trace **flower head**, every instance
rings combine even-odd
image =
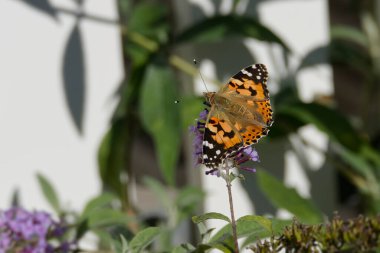
[[[61,222],[54,221],[53,218],[47,212],[39,211],[30,212],[20,207],[14,207],[4,211],[0,211],[0,253],[12,251],[17,247],[17,252],[28,253],[63,252],[69,252],[69,250],[64,250],[63,246],[66,248],[67,241],[62,238],[63,232],[59,236],[53,231],[65,231],[66,229]],[[52,244],[49,242],[53,239],[62,243],[62,245]]]
[[[205,121],[207,118],[209,110],[205,109],[199,114],[199,118],[196,121],[196,125],[191,125],[188,130],[194,134],[193,145],[193,156],[195,165],[201,164],[202,160],[202,149],[203,135],[205,127]]]

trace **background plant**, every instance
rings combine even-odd
[[[271,141],[281,140],[296,133],[302,127],[311,123],[330,137],[330,149],[326,151],[320,150],[336,168],[358,189],[363,200],[359,210],[370,213],[377,213],[379,208],[379,170],[380,165],[379,144],[378,108],[370,105],[379,101],[379,20],[375,9],[376,1],[352,1],[357,8],[355,12],[362,22],[359,27],[335,24],[331,28],[331,43],[318,47],[305,56],[298,66],[290,66],[288,62],[291,51],[281,38],[265,26],[255,17],[248,14],[239,14],[234,10],[229,14],[206,17],[182,30],[176,29],[172,2],[120,0],[118,4],[120,16],[120,28],[123,45],[123,55],[126,79],[121,83],[117,94],[119,103],[112,120],[110,128],[99,149],[99,172],[105,193],[89,202],[87,206],[75,219],[79,238],[88,230],[94,231],[104,242],[117,241],[122,234],[124,244],[142,249],[147,244],[139,244],[134,234],[152,239],[163,233],[161,249],[173,249],[170,240],[177,226],[193,212],[203,195],[199,190],[190,187],[180,190],[175,200],[168,199],[165,193],[168,188],[175,190],[178,186],[178,165],[184,155],[181,144],[185,130],[202,108],[202,99],[189,92],[187,88],[179,85],[185,76],[197,76],[197,71],[191,64],[192,59],[183,60],[178,53],[182,47],[192,45],[208,45],[233,38],[237,39],[250,38],[278,46],[282,52],[274,61],[284,65],[285,71],[278,79],[280,90],[271,97],[277,119],[270,133]],[[300,98],[296,78],[303,70],[322,63],[329,63],[339,67],[347,67],[346,71],[358,73],[362,78],[360,83],[365,95],[361,100],[359,115],[348,115],[335,105],[337,101],[332,98],[305,103]],[[168,216],[157,223],[157,228],[142,230],[145,226],[129,197],[129,181],[124,178],[134,178],[132,151],[136,135],[153,143],[161,173],[160,183],[148,180],[148,185],[157,192],[165,204]],[[69,57],[73,45],[81,45],[81,31],[78,23],[85,18],[96,19],[101,22],[115,22],[105,19],[83,15],[79,12],[84,1],[78,1],[77,21],[68,40],[64,59],[65,95],[73,119],[80,133],[82,124],[83,98],[86,91],[83,85],[85,74],[79,70],[77,75],[71,75],[70,64],[75,61],[83,67],[83,51],[77,53],[75,59]],[[295,190],[287,187],[268,173],[261,170],[257,175],[259,187],[275,207],[286,209],[306,224],[322,222],[322,213],[312,200],[301,198]],[[211,237],[209,229],[201,230],[204,248],[227,246],[230,239],[227,226]],[[66,11],[53,6],[47,1],[42,1],[38,4],[24,2],[53,17],[60,11]],[[45,193],[58,215],[67,215],[52,190],[48,189]],[[243,228],[246,220],[241,219],[240,236],[247,236],[248,243],[258,239],[254,227]],[[72,106],[79,101],[81,110],[76,114]],[[252,226],[257,226],[257,219],[267,220],[262,217],[252,218]],[[73,97],[73,83],[78,96]],[[312,143],[303,143],[314,148]],[[180,104],[173,104],[179,98]],[[114,235],[108,231],[116,231]]]

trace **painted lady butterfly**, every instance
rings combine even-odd
[[[216,169],[223,163],[226,158],[232,158],[238,155],[238,151],[246,148],[253,144],[257,143],[259,139],[268,133],[268,128],[273,124],[272,115],[272,111],[269,99],[269,93],[266,86],[268,77],[268,73],[264,64],[256,64],[243,69],[232,77],[226,85],[217,92],[210,92],[204,93],[208,104],[211,108],[207,116],[205,123],[200,123],[204,126],[202,144],[201,163],[212,169]]]

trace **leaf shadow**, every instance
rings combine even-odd
[[[81,34],[78,21],[77,21],[70,35],[64,51],[63,68],[63,72],[64,90],[66,103],[70,112],[70,114],[77,130],[81,135],[83,132],[83,120],[85,107],[86,87],[84,57]]]
[[[22,2],[39,11],[49,16],[55,20],[57,20],[57,10],[50,4],[49,0],[19,0]]]

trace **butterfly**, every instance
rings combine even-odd
[[[204,92],[207,103],[210,107],[204,127],[201,162],[209,168],[216,169],[223,163],[226,158],[231,158],[238,153],[238,151],[257,143],[260,138],[267,135],[270,127],[273,123],[272,116],[273,112],[270,104],[269,95],[267,88],[268,73],[265,65],[261,64],[254,64],[243,69],[236,74],[217,92]]]

